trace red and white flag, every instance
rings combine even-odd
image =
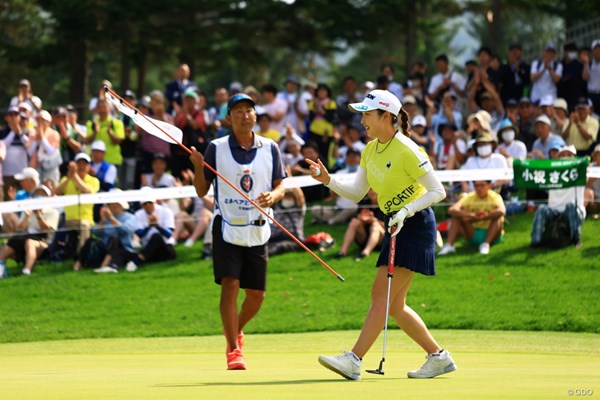
[[[175,126],[164,121],[157,120],[147,116],[132,107],[113,95],[107,91],[106,96],[107,100],[118,110],[125,115],[129,116],[135,123],[135,124],[148,133],[170,143],[177,144],[182,142],[182,131]]]

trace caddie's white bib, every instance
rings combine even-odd
[[[222,229],[224,241],[236,245],[249,247],[266,244],[270,236],[270,221],[248,201],[216,175],[215,180],[215,215],[222,215]],[[272,190],[273,160],[271,149],[271,140],[256,136],[255,140],[258,145],[256,155],[250,163],[242,165],[234,159],[229,144],[229,136],[212,141],[215,146],[216,168],[218,172],[226,178],[243,193],[254,201],[260,193]],[[269,208],[265,209],[271,216],[273,211]]]

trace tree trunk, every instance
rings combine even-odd
[[[141,44],[140,48],[138,61],[137,92],[140,97],[143,96],[146,91],[145,84],[146,84],[147,64],[147,50],[145,45]]]
[[[128,33],[126,33],[122,36],[121,43],[121,69],[120,73],[121,77],[120,85],[121,93],[130,88],[130,75],[131,65],[129,53],[130,42]]]
[[[490,24],[490,28],[489,43],[486,44],[495,52],[499,51],[497,48],[500,43],[502,25],[501,24],[501,18],[502,0],[493,0],[491,8],[492,18],[493,18]]]
[[[70,41],[69,54],[70,75],[69,96],[70,102],[75,106],[78,111],[80,119],[84,117],[87,110],[87,106],[86,101],[87,97],[88,61],[88,42],[84,39]]]
[[[416,5],[416,1],[410,1],[406,3],[406,10],[408,18],[405,18],[406,25],[405,58],[405,77],[410,77],[412,65],[416,60],[417,32],[417,22],[418,18]]]

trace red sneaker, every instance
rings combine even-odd
[[[244,334],[241,330],[238,334],[237,342],[237,346],[240,351],[243,351],[244,343]],[[228,344],[226,347],[226,354],[228,354],[232,351],[231,350],[229,347],[229,345]]]
[[[241,351],[238,349],[234,349],[233,351],[227,354],[227,360],[228,370],[246,370],[247,368],[246,363]]]

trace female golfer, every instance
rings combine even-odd
[[[435,175],[427,154],[409,138],[408,125],[408,115],[397,98],[388,90],[373,90],[359,103],[348,104],[351,110],[362,113],[361,122],[370,137],[375,139],[368,143],[363,152],[359,170],[353,183],[345,183],[329,173],[321,161],[317,163],[308,160],[313,178],[324,184],[340,195],[359,202],[371,187],[377,193],[379,206],[386,215],[386,227],[395,227],[394,234],[397,242],[394,264],[395,268],[394,277],[391,281],[389,315],[396,320],[401,329],[427,352],[425,364],[418,370],[408,372],[408,378],[430,378],[453,371],[456,367],[449,353],[439,346],[418,314],[406,305],[406,296],[415,272],[427,275],[435,275],[435,254],[436,224],[434,214],[430,206],[444,199],[445,192],[441,183]],[[379,335],[384,325],[387,300],[387,267],[391,234],[386,232],[377,264],[378,268],[371,292],[371,305],[359,337],[352,350],[337,356],[320,356],[319,361],[322,365],[348,379],[359,380],[362,360]],[[399,120],[400,130],[395,129]]]

